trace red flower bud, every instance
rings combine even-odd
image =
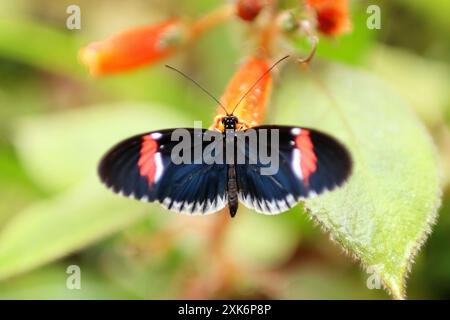
[[[155,62],[169,55],[175,51],[177,45],[181,44],[186,36],[186,30],[184,26],[176,20],[172,20],[159,24],[134,28],[112,36],[104,40],[92,43],[79,51],[79,60],[88,67],[92,75],[100,75],[129,70],[130,69]]]
[[[316,11],[317,17],[317,24],[318,30],[324,34],[331,36],[336,36],[344,33],[349,31],[351,27],[348,10],[348,4],[347,0],[307,0],[308,4]]]
[[[238,0],[237,3],[237,15],[241,18],[246,21],[252,21],[257,17],[264,5],[264,0]]]

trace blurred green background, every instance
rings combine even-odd
[[[216,7],[221,1],[114,0],[78,1],[23,0],[13,1],[0,0],[0,299],[117,299],[212,298],[385,299],[390,297],[382,290],[369,290],[366,285],[368,275],[308,219],[299,206],[284,214],[268,218],[242,208],[236,218],[227,225],[223,216],[185,217],[166,212],[157,205],[139,203],[110,194],[96,179],[96,165],[99,158],[112,144],[130,135],[154,129],[191,125],[195,119],[209,125],[215,106],[202,93],[158,64],[131,72],[98,79],[91,78],[77,60],[78,48],[131,26],[161,21],[174,15],[196,17]],[[408,282],[408,298],[450,299],[450,194],[448,188],[450,156],[450,41],[449,2],[412,0],[375,1],[382,9],[382,30],[370,30],[365,28],[367,1],[352,1],[353,32],[338,39],[321,39],[318,58],[335,61],[365,69],[382,79],[407,100],[432,134],[442,165],[444,196],[439,219],[431,236],[417,258]],[[245,24],[237,20],[213,30],[168,61],[208,86],[218,97],[249,48],[243,38]],[[66,30],[66,8],[71,4],[78,4],[82,11],[81,30]],[[82,290],[66,289],[67,269],[71,264],[81,267]],[[275,85],[284,86],[280,77]]]

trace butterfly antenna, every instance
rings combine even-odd
[[[255,88],[258,83],[280,63],[286,59],[289,58],[289,55],[287,55],[277,61],[267,70],[262,74],[248,90],[240,99],[236,105],[231,113],[232,115],[234,112],[240,104],[251,91]]]
[[[184,77],[192,82],[216,102],[217,102],[219,106],[223,108],[226,114],[228,115],[226,108],[223,105],[219,100],[201,85],[195,80],[183,72],[169,65],[165,65],[165,67],[166,67],[174,71],[175,71]]]

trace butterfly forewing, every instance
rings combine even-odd
[[[98,170],[101,180],[115,192],[144,201],[156,201],[160,203],[166,208],[176,212],[193,214],[200,213],[204,214],[218,211],[226,206],[226,195],[225,191],[226,179],[226,164],[207,164],[193,160],[196,155],[194,148],[199,143],[198,130],[190,129],[185,129],[191,138],[191,159],[185,163],[175,164],[172,158],[172,151],[179,142],[178,140],[173,141],[172,133],[177,129],[168,129],[135,136],[120,143],[111,149],[101,160]],[[205,143],[200,140],[201,150],[205,149]],[[201,139],[206,130],[200,130]]]
[[[286,211],[302,199],[319,194],[327,190],[331,190],[343,184],[350,174],[352,166],[351,158],[346,148],[335,139],[324,133],[307,128],[280,126],[262,126],[249,129],[257,131],[258,140],[262,137],[269,136],[275,131],[278,137],[277,141],[269,140],[268,144],[259,141],[257,145],[246,145],[246,157],[258,157],[257,164],[246,163],[242,164],[237,164],[236,168],[239,190],[239,199],[248,207],[263,213],[272,214]],[[278,152],[278,170],[273,174],[262,174],[261,168],[270,166],[262,161],[260,154],[261,147]],[[270,146],[278,142],[278,149]],[[267,135],[260,134],[265,130]],[[238,148],[238,153],[243,151]]]

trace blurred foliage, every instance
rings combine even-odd
[[[216,6],[220,0],[194,1],[90,1],[77,1],[82,8],[82,30],[70,31],[65,28],[66,10],[71,1],[0,1],[0,279],[0,298],[65,298],[69,299],[144,298],[339,298],[372,299],[389,297],[381,290],[370,290],[365,286],[368,276],[314,225],[299,206],[282,215],[267,217],[243,209],[225,231],[216,227],[224,223],[224,215],[200,217],[180,217],[149,204],[138,203],[111,195],[95,178],[96,161],[111,144],[131,134],[164,127],[190,126],[195,118],[209,125],[214,107],[203,94],[159,65],[102,79],[91,79],[76,61],[77,49],[88,42],[133,25],[158,21],[174,15],[198,16]],[[412,0],[392,1],[377,1],[382,9],[382,30],[365,29],[367,1],[354,1],[352,8],[354,32],[339,39],[321,39],[317,61],[329,60],[351,65],[341,70],[344,77],[355,77],[356,86],[365,81],[346,68],[365,69],[386,83],[382,86],[376,85],[371,94],[378,103],[376,107],[393,109],[396,105],[394,97],[383,104],[375,96],[393,97],[383,89],[387,85],[409,103],[431,133],[442,161],[442,176],[449,177],[450,126],[450,44],[448,40],[449,23],[445,2]],[[231,25],[218,27],[169,61],[203,82],[216,96],[220,94],[247,48],[238,37],[246,33],[245,23],[236,21]],[[408,298],[450,298],[450,253],[448,248],[450,229],[448,180],[444,179],[444,197],[437,225],[418,257],[409,281]],[[319,125],[320,115],[310,111],[330,94],[337,100],[334,90],[303,89],[304,95],[295,100],[286,95],[298,81],[282,74],[278,80],[279,94],[272,104],[268,119],[298,119],[298,124]],[[390,110],[397,115],[373,124],[402,128],[407,122],[412,141],[421,144],[421,127],[409,126],[411,114],[400,110]],[[67,266],[80,265],[82,272],[82,290],[66,290]],[[314,83],[340,82],[339,74],[329,77],[313,68],[309,72],[296,75]],[[408,168],[413,179],[427,178],[430,168]],[[356,91],[353,99],[349,90],[345,97],[349,103],[364,103]],[[402,157],[409,156],[407,151],[392,155],[402,167]],[[386,141],[388,151],[400,137]],[[397,206],[384,213],[395,217]],[[213,246],[223,236],[224,247]],[[302,41],[294,43],[306,51],[307,46]],[[360,137],[372,143],[369,132]],[[387,177],[392,184],[399,177]],[[389,186],[378,192],[389,193]],[[432,189],[434,181],[423,187]],[[295,102],[299,105],[296,117]],[[367,101],[367,108],[375,107]]]
[[[274,105],[283,106],[283,111],[275,118],[277,123],[289,124],[293,122],[325,131],[345,142],[352,152],[354,164],[352,179],[343,187],[319,197],[305,200],[305,206],[309,213],[352,255],[359,259],[366,268],[377,270],[386,285],[395,297],[403,297],[406,284],[404,279],[417,249],[429,232],[429,224],[434,222],[439,202],[440,191],[434,150],[427,133],[399,96],[388,87],[365,72],[335,65],[320,64],[317,68],[311,68],[312,81],[295,81],[298,76],[285,77],[287,83],[278,91]],[[398,161],[407,157],[408,161]]]

